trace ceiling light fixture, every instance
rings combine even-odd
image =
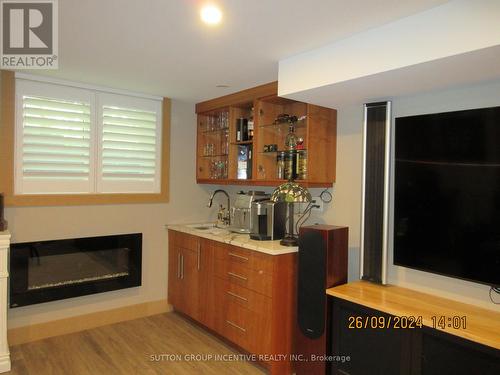
[[[219,24],[222,18],[222,13],[220,9],[216,6],[211,4],[208,5],[206,5],[201,9],[200,16],[202,20],[202,21],[209,25],[214,25]]]

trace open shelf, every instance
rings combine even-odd
[[[207,158],[227,158],[228,156],[228,154],[217,154],[215,155],[203,155],[200,157]]]
[[[284,123],[268,123],[257,126],[260,128],[267,129],[282,129],[287,132],[290,125],[290,123],[286,122],[282,122]],[[305,127],[307,124],[306,119],[304,119],[298,121],[294,124],[296,128],[301,127]]]

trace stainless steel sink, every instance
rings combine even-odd
[[[217,224],[211,223],[203,223],[199,224],[194,224],[188,225],[186,226],[200,232],[207,233],[220,236],[223,235],[227,234],[230,232],[225,228],[220,228],[215,225]]]
[[[202,230],[200,231],[206,230],[208,230],[214,227],[206,226],[196,226],[192,228],[196,230]]]
[[[194,224],[188,225],[186,226],[195,230],[202,231],[208,231],[215,228],[215,224],[213,223],[202,223],[198,224]]]

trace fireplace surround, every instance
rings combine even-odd
[[[114,290],[141,286],[142,250],[142,233],[128,234],[32,242],[11,244],[10,261],[10,304],[11,308]]]

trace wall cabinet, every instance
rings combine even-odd
[[[269,255],[175,231],[169,229],[169,278],[168,297],[175,310],[183,313],[247,352],[258,355],[292,354],[293,329],[295,318],[295,280],[296,254]],[[291,374],[292,370],[289,356],[286,360],[264,362],[272,374]]]
[[[294,160],[293,167],[298,180],[305,186],[316,187],[329,187],[335,182],[336,150],[336,110],[282,98],[277,96],[277,83],[271,83],[224,97],[218,98],[197,104],[197,168],[196,177],[198,183],[274,186],[286,181],[278,172],[277,163],[278,155],[285,150],[285,138],[289,130],[289,124],[275,122],[279,115],[286,114],[300,118],[295,127],[295,133],[303,142],[299,151],[290,155],[284,154],[285,158]],[[239,118],[253,119],[253,130],[250,137],[241,137],[238,125]],[[247,166],[245,173],[241,173],[242,167]]]

